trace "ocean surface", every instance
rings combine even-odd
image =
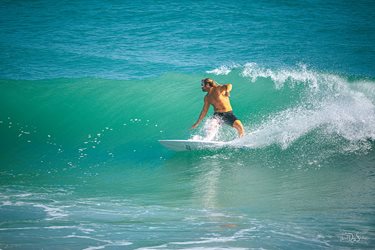
[[[375,249],[375,44],[374,1],[244,1],[191,1],[87,1],[4,1],[0,1],[0,249],[317,249]],[[173,152],[159,145],[159,139],[186,139],[206,136],[213,110],[196,130],[190,129],[202,110],[204,93],[200,90],[200,79],[210,77],[222,84],[229,83],[233,85],[231,100],[235,115],[244,123],[246,135],[228,147],[187,152]],[[230,141],[237,138],[233,128],[224,125],[218,129],[215,140]]]

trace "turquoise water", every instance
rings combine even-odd
[[[372,2],[282,1],[183,1],[175,2],[155,1],[78,1],[72,2],[24,1],[2,1],[0,8],[0,249],[332,249],[373,249],[374,245],[375,85],[375,23],[371,21],[375,6]],[[158,144],[158,139],[186,139],[205,136],[212,112],[197,130],[189,129],[196,120],[202,107],[204,94],[200,89],[200,79],[210,76],[220,83],[233,83],[231,99],[235,114],[242,120],[247,134],[231,146],[215,150],[175,153]],[[236,137],[235,130],[222,126],[215,139],[228,142]]]

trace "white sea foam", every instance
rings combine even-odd
[[[30,205],[30,204],[20,201],[16,201],[16,202],[8,200],[4,201],[3,200],[1,206],[26,206]]]
[[[0,206],[11,206],[12,204],[12,202],[10,201],[2,201],[2,204]]]
[[[81,226],[50,226],[46,227],[43,228],[47,229],[55,230],[68,229],[76,229],[82,232],[87,234],[90,233],[95,232],[95,230],[87,228],[85,228]]]
[[[107,243],[102,245],[96,246],[90,246],[86,248],[83,249],[85,250],[90,250],[103,249],[107,247],[119,247],[132,245],[134,243],[124,240],[115,240],[117,241],[105,240],[99,239],[87,236],[70,235],[65,237],[66,238],[79,238],[92,240],[100,242]]]
[[[371,102],[361,99],[354,98],[348,101],[344,106],[335,101],[322,103],[322,107],[315,109],[310,109],[302,107],[291,108],[278,113],[270,117],[257,126],[247,130],[252,132],[238,142],[242,145],[246,145],[260,147],[268,146],[275,143],[280,145],[284,149],[299,138],[304,135],[317,128],[321,128],[328,134],[337,134],[350,141],[362,141],[368,139],[375,140],[375,129],[373,125],[375,122],[375,111],[374,106]]]
[[[222,236],[218,235],[211,237],[203,237],[197,240],[185,241],[169,242],[169,243],[157,246],[148,247],[142,248],[138,248],[138,250],[164,249],[167,249],[176,248],[172,246],[183,246],[184,249],[239,249],[247,249],[249,248],[223,247],[212,247],[208,246],[206,247],[202,246],[196,247],[197,246],[188,247],[186,246],[192,245],[196,245],[220,243],[234,242],[245,237],[245,238],[249,236],[249,232],[253,232],[255,228],[250,228],[252,229],[242,229],[236,232],[231,236]]]
[[[45,220],[51,220],[60,218],[68,216],[68,214],[64,212],[61,208],[49,206],[42,204],[33,204],[34,207],[42,208],[47,214],[50,217]]]
[[[236,64],[230,64],[228,65],[223,65],[219,67],[212,70],[207,71],[205,72],[209,74],[220,75],[227,75],[235,68],[240,67],[240,65]]]
[[[288,80],[293,84],[300,82],[305,83],[309,83],[310,88],[315,89],[319,86],[318,82],[321,75],[316,72],[307,69],[307,65],[301,65],[296,69],[284,69],[274,70],[261,67],[255,63],[246,63],[243,68],[241,75],[244,77],[251,79],[252,82],[255,82],[257,78],[261,77],[266,78],[271,78],[275,83],[276,88],[281,88]],[[332,74],[328,76],[333,76]]]
[[[354,83],[352,88],[362,93],[374,103],[375,103],[375,82],[360,80],[355,82]]]
[[[212,140],[210,141],[217,139],[218,131],[219,133],[220,124],[218,119],[214,119],[214,118],[212,119],[208,119],[203,127],[203,129],[205,132],[205,139],[208,140]]]
[[[368,143],[362,141],[371,140],[375,140],[375,103],[375,83],[370,81],[349,82],[346,78],[337,75],[318,72],[308,69],[306,65],[300,65],[294,69],[280,69],[274,70],[261,67],[255,63],[248,63],[243,66],[241,75],[255,83],[258,78],[269,78],[274,82],[276,90],[286,86],[291,87],[301,84],[305,87],[303,97],[298,105],[270,115],[263,120],[260,124],[253,124],[246,131],[252,131],[234,145],[241,146],[262,147],[274,144],[278,144],[284,149],[303,136],[312,131],[319,128],[325,131],[326,135],[338,135],[353,143],[354,141],[353,150],[360,150],[368,148]]]
[[[232,129],[230,129],[226,126],[221,126],[221,122],[218,119],[210,117],[204,121],[204,123],[196,134],[192,135],[191,139],[195,140],[214,141],[229,141],[237,137],[237,136],[236,132]]]
[[[23,230],[39,230],[43,228],[41,227],[24,227],[20,228],[11,227],[7,228],[0,228],[0,231],[8,231]]]
[[[192,248],[188,247],[190,248],[183,248],[186,250],[249,250],[249,248],[230,247],[190,247]],[[258,250],[260,249],[258,248],[257,248]]]

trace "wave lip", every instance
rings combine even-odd
[[[219,66],[219,67],[212,70],[207,71],[205,72],[209,74],[220,75],[228,75],[232,70],[236,68],[241,67],[239,64],[231,63],[233,64],[223,65]]]

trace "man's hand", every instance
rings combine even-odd
[[[190,129],[194,129],[198,127],[199,123],[195,123],[195,125],[194,123]]]
[[[204,99],[204,105],[198,119],[195,124],[191,127],[191,129],[195,129],[200,123],[206,115],[208,111],[210,104],[209,105],[207,94]]]
[[[221,90],[224,96],[230,97],[230,92],[232,89],[232,84],[228,84],[230,83],[223,85]]]

